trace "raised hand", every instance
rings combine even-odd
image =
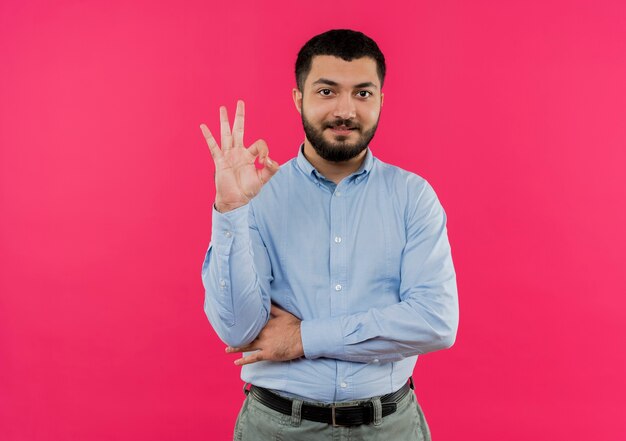
[[[201,130],[206,140],[215,164],[215,176],[216,192],[215,207],[221,213],[233,210],[246,204],[259,193],[261,187],[279,170],[279,165],[274,161],[270,160],[266,143],[262,140],[257,140],[248,149],[243,145],[244,127],[244,101],[238,100],[232,132],[229,123],[227,111],[224,106],[220,106],[221,149],[205,123],[200,125]],[[256,168],[255,162],[257,158],[262,166],[261,170]]]

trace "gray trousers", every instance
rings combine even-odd
[[[300,408],[302,401],[294,400],[292,415],[286,415],[268,408],[256,400],[252,394],[248,394],[239,413],[235,428],[234,441],[311,441],[315,440],[350,441],[366,440],[395,441],[414,440],[427,441],[431,440],[430,432],[422,410],[418,403],[414,393],[410,391],[398,404],[396,412],[383,418],[381,416],[380,398],[371,400],[374,406],[375,421],[371,424],[348,427],[334,427],[328,424],[305,420],[300,417]],[[355,401],[341,405],[349,405],[359,403]]]

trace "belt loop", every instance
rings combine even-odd
[[[246,382],[247,383],[244,383],[243,389],[243,393],[247,396],[249,394],[250,390],[249,391],[248,386],[251,384]]]
[[[302,400],[294,399],[293,398],[292,404],[291,421],[291,425],[295,427],[296,427],[300,426],[301,420],[301,410],[303,402]]]
[[[382,423],[382,405],[380,397],[377,397],[371,400],[373,407],[373,423],[376,427]]]
[[[411,375],[409,378],[409,385],[411,390],[414,390],[414,383]]]

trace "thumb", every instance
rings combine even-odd
[[[280,169],[280,165],[277,162],[270,159],[269,156],[266,156],[263,162],[263,168],[257,170],[257,173],[261,179],[264,183],[268,182],[271,177]]]

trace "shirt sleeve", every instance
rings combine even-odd
[[[401,262],[399,295],[400,299],[398,303],[381,308],[372,308],[368,311],[327,318],[306,320],[301,323],[301,333],[305,357],[311,359],[323,357],[356,362],[389,362],[450,347],[455,341],[459,318],[456,279],[447,233],[445,212],[431,186],[427,182],[407,223],[407,239]]]
[[[270,302],[269,287],[272,279],[271,268],[268,255],[255,223],[252,208],[248,204],[223,214],[213,207],[212,218],[212,238],[202,266],[202,280],[205,290],[204,309],[208,319],[220,338],[227,344],[234,347],[244,346],[254,340],[269,319]]]

